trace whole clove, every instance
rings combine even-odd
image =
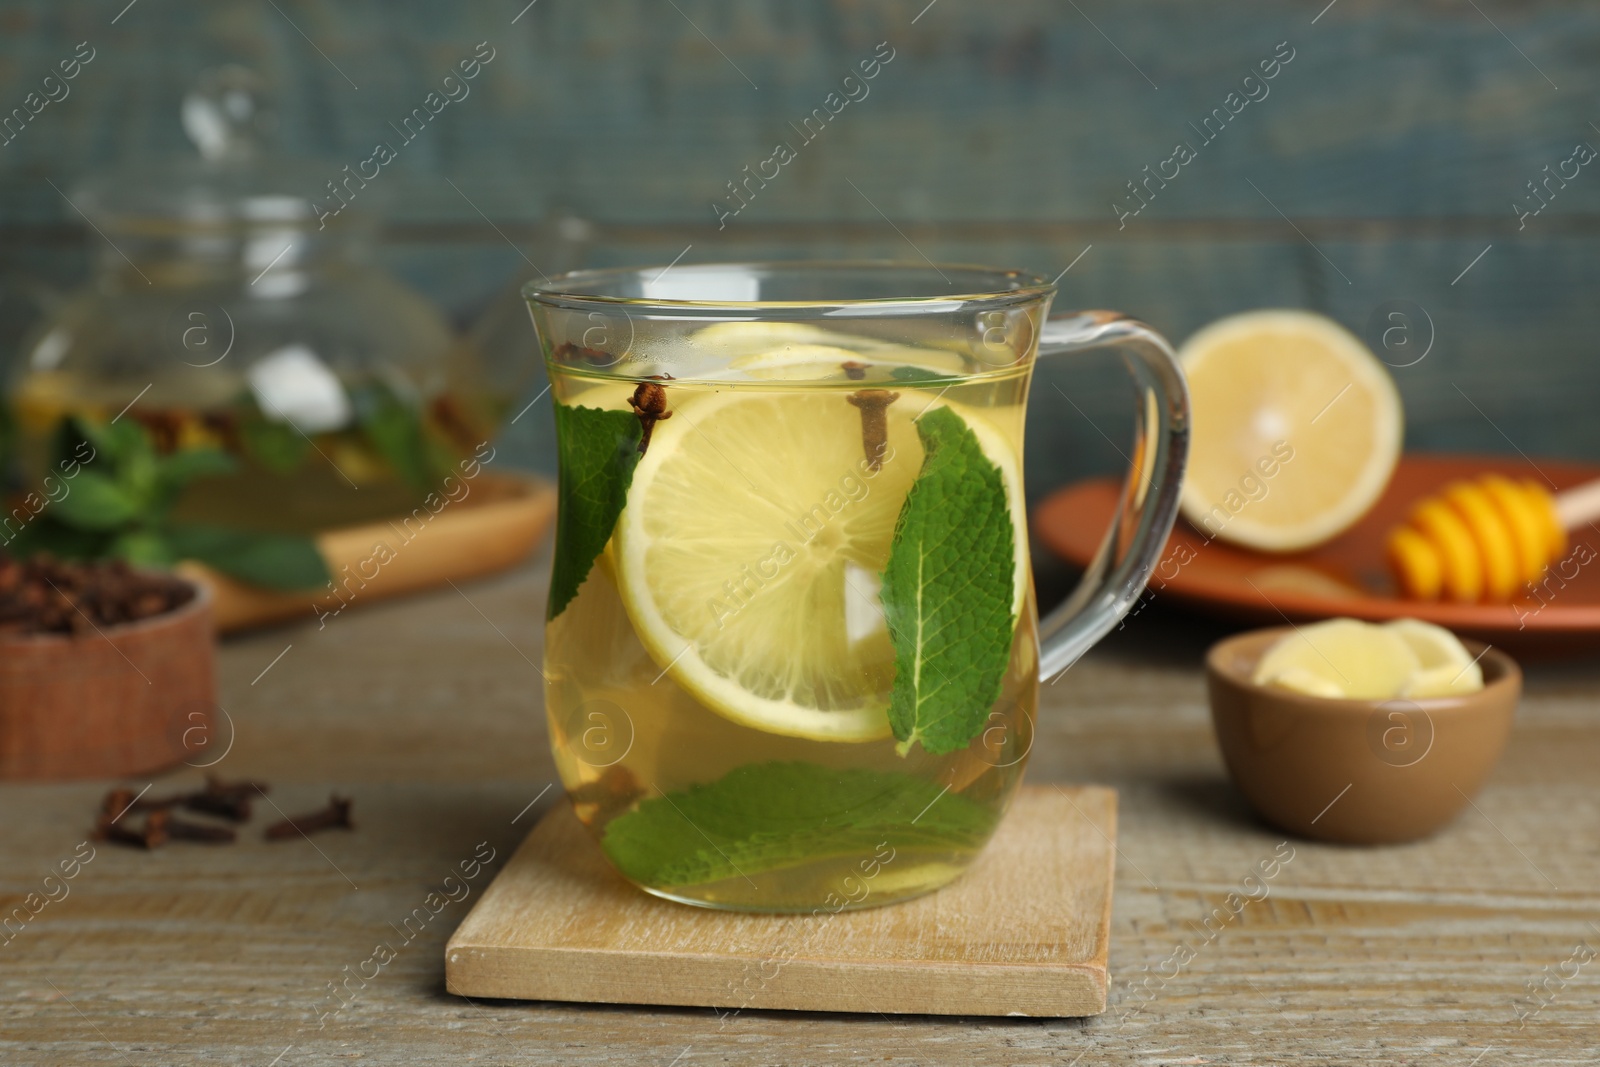
[[[236,840],[236,833],[231,827],[198,823],[177,818],[169,810],[152,811],[146,818],[146,833],[153,829],[173,840],[183,840],[206,843],[230,843]]]
[[[268,827],[263,834],[267,840],[280,840],[333,828],[355,829],[350,817],[353,801],[348,798],[341,798],[335,794],[331,796],[327,808],[285,819]]]
[[[173,809],[181,808],[242,823],[251,819],[253,794],[266,794],[270,785],[249,779],[229,782],[208,774],[203,790],[151,798],[124,787],[113,788],[103,796],[94,832],[94,839],[149,850],[174,840],[223,845],[237,840],[237,831],[229,826],[183,819]],[[264,830],[267,840],[279,840],[332,828],[355,829],[351,816],[353,800],[332,795],[326,808],[277,822]],[[136,829],[128,815],[133,812],[144,813]]]
[[[151,850],[164,844],[169,837],[163,820],[158,820],[156,816],[166,814],[157,812],[145,817],[142,830],[135,830],[108,814],[102,814],[97,821],[94,836],[96,840]]]
[[[236,822],[246,822],[251,818],[253,795],[259,793],[264,794],[270,787],[262,783],[246,780],[233,783],[227,783],[212,775],[207,775],[205,789],[183,798],[183,806],[189,810],[217,816]]]
[[[876,471],[881,469],[883,458],[887,450],[887,427],[886,408],[899,398],[899,393],[881,389],[861,389],[847,397],[848,402],[860,410],[864,456],[871,470]]]
[[[672,413],[667,410],[667,397],[665,388],[655,382],[642,382],[629,399],[629,404],[639,419],[642,430],[641,438],[637,449],[640,454],[646,453],[656,423],[670,418]]]
[[[102,801],[100,814],[113,822],[132,809],[137,800],[136,795],[131,789],[121,788],[114,788],[107,793]]]

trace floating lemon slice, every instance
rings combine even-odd
[[[832,345],[808,343],[796,343],[733,358],[729,363],[729,367],[752,377],[773,380],[844,378],[843,363],[861,363],[863,358],[861,353]]]
[[[753,378],[771,380],[791,380],[842,377],[841,364],[851,362],[883,367],[911,367],[934,374],[953,375],[964,373],[969,367],[958,352],[900,344],[866,336],[849,334],[800,323],[770,322],[725,322],[699,329],[688,337],[695,346],[730,358],[729,367]]]
[[[1269,310],[1234,315],[1207,326],[1187,340],[1179,353],[1191,394],[1193,422],[1189,460],[1181,498],[1183,515],[1204,534],[1264,551],[1291,552],[1323,543],[1350,527],[1372,507],[1388,483],[1401,451],[1403,421],[1400,398],[1387,372],[1361,341],[1327,318],[1303,311]]]
[[[674,681],[707,707],[736,722],[770,733],[827,741],[868,741],[890,735],[886,701],[894,676],[894,654],[878,592],[902,504],[922,466],[923,451],[914,421],[929,404],[924,394],[906,390],[886,411],[887,450],[877,471],[865,461],[861,413],[843,390],[754,392],[732,389],[682,399],[669,419],[657,424],[650,446],[636,468],[614,541],[621,598],[643,644]],[[1015,449],[978,414],[941,401],[961,416],[1005,481],[1016,537],[1025,537],[1025,513]],[[1021,611],[1028,580],[1022,552],[1014,552],[1014,610]]]

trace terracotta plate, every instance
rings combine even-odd
[[[1561,652],[1600,650],[1600,558],[1581,566],[1568,550],[1564,582],[1553,569],[1537,592],[1528,589],[1512,604],[1427,603],[1400,599],[1386,569],[1381,546],[1386,534],[1416,500],[1453,479],[1497,471],[1522,479],[1533,473],[1526,459],[1412,454],[1403,458],[1384,496],[1360,523],[1332,542],[1312,551],[1275,557],[1212,540],[1180,519],[1149,584],[1147,596],[1172,598],[1208,613],[1254,622],[1275,623],[1342,616],[1378,621],[1404,616],[1417,617],[1494,644]],[[1090,560],[1114,514],[1120,488],[1116,481],[1097,479],[1073,484],[1048,497],[1034,512],[1032,523],[1035,540],[1069,562],[1082,566]],[[1600,467],[1540,460],[1537,468],[1560,489],[1600,477]],[[1572,533],[1572,544],[1585,543],[1600,552],[1600,532],[1587,528]]]

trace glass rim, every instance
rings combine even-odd
[[[657,309],[669,313],[745,313],[764,311],[827,311],[833,309],[858,314],[871,310],[949,312],[953,303],[962,307],[1007,306],[1045,299],[1057,293],[1056,285],[1031,272],[974,264],[861,259],[715,261],[679,266],[675,264],[574,270],[524,284],[520,291],[526,301],[564,310],[604,310]],[[821,274],[828,271],[853,270],[889,275],[898,272],[944,277],[946,271],[986,277],[995,281],[993,287],[964,291],[952,284],[949,291],[920,296],[841,298],[805,300],[712,300],[619,296],[582,291],[582,286],[597,287],[608,281],[664,274],[671,269],[683,272],[784,272]]]

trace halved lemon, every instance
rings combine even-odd
[[[1328,318],[1299,310],[1264,310],[1230,316],[1201,329],[1184,343],[1179,354],[1190,387],[1193,421],[1189,459],[1181,498],[1182,514],[1203,534],[1268,552],[1293,552],[1323,543],[1349,528],[1371,508],[1388,484],[1401,450],[1403,427],[1402,401],[1388,373],[1361,341]]]
[[[845,390],[725,391],[694,395],[678,389],[672,418],[658,423],[648,450],[636,468],[614,542],[618,582],[624,605],[644,646],[676,683],[705,705],[728,719],[767,732],[824,741],[860,742],[888,737],[887,700],[894,674],[894,653],[878,591],[903,502],[922,466],[923,450],[914,420],[932,405],[926,393],[906,389],[886,410],[887,447],[878,470],[865,459],[861,413]],[[984,417],[946,401],[932,402],[959,413],[1005,481],[1016,538],[1026,537],[1025,514],[1015,447]],[[1021,545],[1013,552],[1014,611],[1021,611],[1028,579]]]

